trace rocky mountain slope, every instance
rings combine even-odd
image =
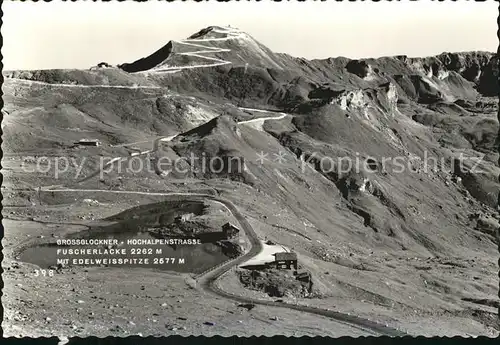
[[[294,249],[305,267],[321,282],[323,299],[309,302],[336,305],[341,298],[371,304],[370,313],[411,325],[411,321],[447,317],[460,319],[459,326],[472,320],[490,330],[494,308],[473,300],[495,301],[497,291],[496,234],[499,218],[496,212],[499,191],[497,99],[498,60],[489,52],[446,53],[424,58],[401,56],[354,60],[342,57],[311,61],[273,52],[250,36],[234,28],[208,27],[184,40],[171,41],[154,53],[131,63],[87,70],[4,71],[3,151],[11,156],[40,155],[42,151],[77,156],[73,143],[83,137],[99,138],[103,143],[100,155],[124,155],[151,148],[154,138],[177,135],[171,142],[161,142],[152,159],[181,159],[186,173],[154,171],[120,175],[122,188],[169,188],[177,178],[215,189],[239,205],[262,236]],[[191,155],[222,158],[217,169],[203,169],[203,162],[189,163]],[[47,177],[17,174],[11,178],[29,185],[43,184]],[[103,183],[119,178],[115,171],[103,178]],[[86,184],[66,181],[82,188]],[[232,158],[240,163],[230,167]]]

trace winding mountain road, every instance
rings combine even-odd
[[[210,200],[224,205],[236,219],[247,236],[251,246],[250,250],[245,254],[234,259],[227,261],[200,274],[195,277],[198,284],[203,290],[210,294],[243,303],[249,303],[274,307],[291,309],[330,318],[338,322],[362,330],[371,335],[406,336],[405,332],[362,318],[326,309],[288,303],[256,299],[237,295],[222,290],[217,283],[219,278],[233,268],[249,260],[259,254],[263,248],[260,240],[252,227],[231,201],[211,194],[193,193],[176,193],[148,192],[117,190],[87,189],[71,189],[58,185],[39,187],[38,192],[77,192],[100,193],[130,194],[156,196],[161,196],[171,200],[198,201]],[[239,122],[239,124],[257,124],[262,125],[264,121],[283,118],[288,115],[280,112],[280,116],[260,118]],[[153,145],[151,149],[140,153],[134,155],[141,155],[157,151],[160,141],[171,141],[175,136],[160,137],[153,140]],[[98,174],[105,168],[117,161],[128,159],[133,156],[127,157],[117,157],[93,173],[76,182],[82,182],[89,179]],[[272,111],[244,108],[248,110],[266,112]]]
[[[196,201],[200,201],[211,200],[223,204],[232,214],[238,222],[250,241],[251,249],[245,254],[232,260],[227,261],[220,265],[208,270],[197,276],[195,278],[202,289],[211,294],[242,303],[252,303],[258,305],[264,305],[273,307],[286,308],[327,317],[332,319],[340,323],[348,325],[374,335],[403,336],[407,335],[405,332],[365,319],[331,310],[282,302],[278,302],[262,300],[236,295],[225,291],[220,288],[217,283],[218,279],[232,268],[245,262],[257,255],[262,249],[262,244],[254,230],[245,218],[231,201],[210,194],[194,193],[172,193],[150,192],[128,191],[118,191],[95,189],[73,189],[61,188],[55,189],[51,186],[39,188],[41,191],[52,192],[78,192],[101,193],[131,194],[157,196],[163,196],[173,200]]]
[[[97,84],[93,85],[87,84],[77,84],[51,83],[40,81],[18,78],[10,77],[6,77],[4,81],[11,81],[20,83],[28,85],[34,85],[32,84],[41,85],[52,87],[73,88],[100,89],[133,89],[131,90],[140,89],[165,89],[165,87],[159,86],[134,85],[115,85]]]
[[[103,171],[117,162],[121,162],[129,159],[133,157],[149,154],[157,151],[159,146],[160,142],[170,142],[180,134],[176,134],[174,135],[158,137],[152,140],[152,148],[141,152],[136,152],[124,157],[116,157],[105,163],[104,166],[98,168],[94,171],[86,176],[79,179],[75,182],[80,183],[86,181],[98,175]],[[238,122],[238,124],[248,125],[258,130],[262,130],[262,127],[265,121],[270,120],[277,120],[285,118],[289,114],[260,109],[242,108],[239,109],[250,111],[273,113],[279,113],[279,116],[273,116],[257,118]],[[112,147],[125,147],[136,144],[150,142],[151,140],[146,140],[144,141],[134,142],[115,145],[109,145]]]
[[[218,58],[207,56],[203,54],[209,54],[226,52],[230,52],[230,49],[213,47],[213,46],[198,44],[201,42],[212,42],[233,40],[245,36],[240,31],[229,28],[226,28],[222,30],[216,29],[212,29],[212,32],[220,33],[226,35],[226,37],[201,39],[195,39],[173,40],[175,43],[191,47],[194,47],[200,50],[190,51],[192,52],[172,53],[176,55],[190,56],[211,62],[207,64],[179,66],[156,67],[146,72],[175,72],[186,69],[194,69],[199,68],[214,67],[223,65],[232,64],[232,62]]]

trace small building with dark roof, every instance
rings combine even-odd
[[[236,237],[239,233],[239,228],[229,222],[226,222],[222,227],[223,236],[227,239],[230,239]]]
[[[96,65],[100,68],[107,68],[112,67],[111,65],[106,62],[101,62]]]
[[[273,264],[279,269],[291,269],[293,265],[294,269],[298,269],[298,263],[297,254],[293,252],[279,252],[274,254],[275,258],[275,260]]]
[[[76,143],[77,145],[88,146],[100,146],[101,144],[100,140],[96,139],[81,139]]]

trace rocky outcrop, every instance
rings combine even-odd
[[[447,69],[457,72],[466,79],[473,82],[477,82],[484,69],[488,64],[494,54],[479,52],[471,52],[469,53],[443,53],[437,56],[437,58],[443,65]]]
[[[498,73],[498,60],[492,53],[484,52],[469,52],[465,53],[444,53],[438,56],[437,57],[446,69],[459,73],[463,78],[476,84],[479,92],[486,96],[494,96],[498,94],[498,85],[497,81]]]
[[[370,71],[370,67],[366,61],[360,60],[352,60],[348,62],[346,66],[346,70],[350,73],[354,74],[361,78],[363,78],[367,77]]]
[[[486,65],[482,71],[479,78],[478,89],[479,92],[486,96],[497,96],[499,93],[499,86],[498,82],[499,72],[499,62],[498,57],[493,57]]]
[[[417,100],[419,103],[428,104],[434,103],[439,101],[443,99],[443,95],[438,89],[438,88],[420,75],[410,75],[410,81],[412,82]]]

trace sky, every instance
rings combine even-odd
[[[83,1],[71,2],[16,2],[4,1],[1,6],[4,13],[1,31],[4,41],[2,49],[4,70],[24,69],[87,68],[103,61],[113,65],[126,62],[131,62],[148,55],[165,45],[169,40],[185,38],[205,27],[212,25],[238,27],[274,51],[310,59],[343,56],[351,58],[375,57],[392,55],[427,56],[446,52],[479,50],[496,51],[498,46],[496,18],[498,14],[498,2],[449,1],[437,2],[428,0],[393,2],[313,2],[273,2],[264,0],[260,2],[233,1],[228,3],[210,2],[170,2],[155,1],[144,3],[112,1],[108,3]]]

